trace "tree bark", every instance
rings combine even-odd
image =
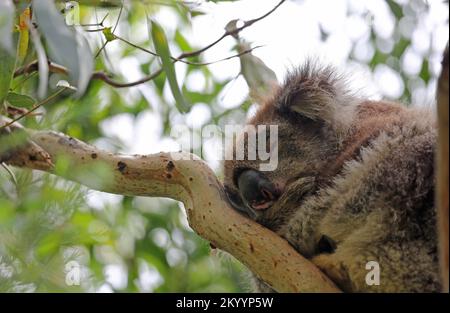
[[[438,225],[440,245],[440,254],[441,272],[444,292],[449,292],[449,204],[449,48],[447,44],[442,63],[442,70],[438,81],[437,100],[438,128],[438,140],[437,163],[436,178],[437,176],[437,191],[436,196]]]
[[[15,153],[23,157],[4,159],[9,164],[55,173],[53,164],[57,157],[64,156],[70,160],[70,168],[78,169],[88,165],[102,163],[109,166],[112,178],[99,184],[97,180],[90,180],[74,171],[64,174],[65,178],[78,182],[92,189],[124,195],[139,196],[169,197],[184,203],[190,226],[199,235],[210,242],[213,246],[228,252],[244,264],[254,273],[279,292],[340,292],[334,283],[309,261],[301,256],[283,239],[271,231],[238,213],[229,206],[221,184],[207,164],[194,155],[187,153],[160,153],[146,156],[136,155],[132,156],[109,153],[60,133],[48,131],[39,131],[25,130],[28,134],[29,142]],[[36,151],[35,146],[41,148]],[[15,123],[13,129],[18,127]],[[2,121],[0,116],[0,126]]]

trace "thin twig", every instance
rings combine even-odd
[[[264,46],[260,45],[252,48],[247,49],[236,54],[217,60],[209,62],[192,62],[180,59],[175,59],[175,61],[177,61],[191,65],[198,66],[205,66],[210,65],[221,62],[225,61],[248,54],[255,50]]]
[[[123,0],[121,6],[118,16],[118,17],[115,24],[113,29],[112,32],[113,33],[114,33],[118,25],[122,14],[123,8]]]
[[[200,54],[214,46],[220,42],[225,38],[231,35],[234,35],[240,32],[246,28],[261,20],[265,18],[271,14],[287,0],[281,0],[276,6],[269,11],[263,15],[257,18],[246,21],[244,21],[244,24],[240,27],[231,30],[227,30],[223,35],[216,40],[210,44],[198,50],[187,52],[182,53],[178,58],[179,59],[191,57],[196,56]]]
[[[113,87],[120,88],[132,87],[138,85],[139,85],[154,79],[160,75],[163,71],[162,67],[156,71],[148,76],[145,77],[136,81],[127,83],[122,83],[112,80],[106,73],[102,72],[96,72],[92,75],[92,79],[96,79],[101,80],[110,85]]]
[[[108,11],[103,18],[99,23],[97,18],[97,23],[80,24],[79,25],[79,26],[86,27],[103,26],[105,25],[103,24],[107,17],[108,17],[109,13]]]
[[[33,112],[40,107],[45,104],[52,100],[68,88],[64,87],[59,90],[45,99],[41,101],[36,104],[29,110],[23,114],[0,126],[0,130],[1,130],[9,126],[10,126],[24,117],[29,115],[29,114]]]
[[[88,32],[102,32],[106,29],[104,26],[103,28],[93,29],[86,29],[83,31]]]
[[[99,49],[94,57],[95,60],[100,54],[106,46],[108,42],[109,41],[105,41],[102,45],[103,46]]]
[[[135,48],[145,52],[154,56],[158,57],[160,56],[156,53],[152,51],[140,46],[133,43],[119,36],[113,34],[114,38],[115,38]]]
[[[113,87],[120,88],[132,87],[149,81],[154,79],[160,75],[164,71],[161,67],[153,73],[143,78],[133,82],[125,83],[118,82],[114,80],[106,73],[102,71],[97,71],[92,74],[91,79],[101,80]],[[205,66],[239,57],[245,54],[251,53],[254,50],[262,46],[256,46],[256,47],[248,49],[237,54],[218,60],[210,62],[202,63],[197,63],[191,62],[188,64],[200,66]],[[14,77],[16,77],[25,74],[32,73],[38,70],[38,65],[37,61],[35,61],[19,69],[14,73]],[[50,62],[49,67],[50,72],[62,74],[68,75],[69,71],[68,69],[60,65]],[[182,60],[175,59],[174,63]]]

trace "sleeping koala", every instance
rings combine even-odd
[[[261,160],[248,157],[248,136],[242,132],[237,139],[243,141],[246,153],[243,160],[236,158],[224,162],[224,186],[233,207],[274,231],[289,242],[300,254],[310,259],[345,292],[427,292],[440,291],[434,194],[434,154],[437,133],[433,113],[429,109],[409,107],[391,102],[364,100],[347,91],[345,81],[333,68],[317,66],[311,62],[288,74],[285,81],[248,122],[248,125],[278,125],[278,167],[272,171],[260,171]],[[368,284],[366,266],[371,260],[378,263],[380,271],[380,284]],[[264,282],[255,277],[255,290],[260,292],[273,291]],[[267,133],[259,133],[258,139],[267,140]]]

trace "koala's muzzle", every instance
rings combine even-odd
[[[258,171],[249,169],[242,172],[239,176],[237,182],[239,190],[243,199],[249,207],[255,210],[264,210],[269,208],[278,198],[280,194],[279,190],[276,187],[265,175]]]

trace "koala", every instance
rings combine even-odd
[[[244,157],[224,161],[224,186],[230,202],[235,209],[275,232],[289,242],[300,254],[309,259],[345,292],[436,292],[441,290],[438,261],[436,219],[434,200],[434,158],[438,130],[432,109],[412,107],[386,101],[373,101],[362,98],[347,89],[346,79],[332,67],[319,65],[312,61],[288,73],[284,83],[277,87],[273,95],[262,104],[247,125],[278,125],[278,165],[274,171],[260,171],[261,159],[248,157],[248,137],[243,131],[236,140],[244,142],[245,152]],[[365,281],[369,271],[365,265],[374,260],[379,266],[379,283],[372,284]],[[254,290],[258,292],[272,292],[271,288],[255,276]],[[259,133],[256,140],[267,140],[267,133]]]

